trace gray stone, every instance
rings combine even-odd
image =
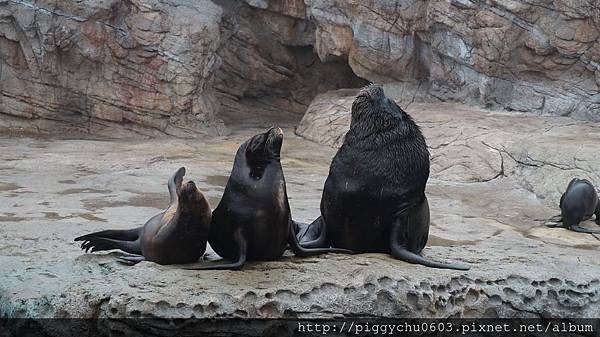
[[[597,125],[556,117],[544,117],[483,111],[454,104],[411,103],[408,108],[425,133],[432,155],[432,172],[427,191],[431,206],[432,228],[424,255],[436,260],[472,264],[470,272],[429,269],[395,260],[384,254],[328,255],[299,259],[288,254],[277,262],[249,262],[242,271],[192,271],[144,262],[132,267],[118,264],[115,253],[84,254],[72,238],[98,229],[135,227],[167,204],[166,178],[180,165],[188,168],[187,178],[194,180],[215,208],[223,191],[237,145],[256,130],[239,131],[230,136],[196,141],[174,140],[112,141],[37,139],[2,139],[0,194],[0,317],[71,317],[254,318],[285,317],[292,318],[362,316],[447,317],[595,317],[600,309],[600,263],[597,256],[598,241],[592,236],[543,226],[545,221],[558,213],[558,199],[572,175],[600,182],[597,171],[599,144]],[[322,187],[335,149],[298,138],[287,128],[283,149],[283,164],[294,220],[309,221],[318,216]],[[340,117],[352,93],[334,92],[319,99],[334,97],[314,111],[332,112],[332,121]],[[319,125],[327,142],[335,142],[343,126],[336,127]],[[207,259],[217,258],[212,251]]]

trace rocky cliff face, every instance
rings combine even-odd
[[[0,126],[42,132],[68,129],[101,134],[130,134],[191,136],[225,132],[220,118],[232,121],[251,113],[279,115],[303,113],[316,95],[331,89],[360,86],[367,82],[396,82],[407,99],[455,101],[488,107],[545,114],[569,115],[579,119],[600,121],[600,26],[600,5],[591,0],[420,0],[416,1],[356,0],[237,0],[98,1],[88,0],[75,3],[58,1],[0,0]]]
[[[152,135],[165,134],[184,136],[200,131],[214,133],[222,129],[213,116],[218,104],[211,94],[213,73],[219,66],[219,61],[214,52],[219,46],[219,26],[222,9],[208,0],[138,1],[86,1],[74,2],[52,1],[2,0],[0,5],[0,112],[3,118],[0,125],[42,132],[70,129],[92,133],[106,133],[113,135],[121,130]]]
[[[443,101],[457,101],[489,107],[548,114],[570,115],[582,119],[600,120],[600,97],[597,90],[600,80],[600,46],[599,42],[600,5],[594,1],[537,0],[533,1],[503,0],[488,0],[350,1],[306,0],[305,13],[317,26],[315,48],[320,58],[339,57],[347,58],[350,66],[358,76],[376,82],[409,82],[408,88],[414,88]],[[302,8],[302,0],[297,0],[290,8]]]

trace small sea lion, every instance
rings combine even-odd
[[[266,132],[253,136],[240,146],[235,157],[232,171],[219,204],[213,214],[209,238],[210,245],[218,255],[233,262],[228,262],[185,268],[195,270],[218,269],[241,269],[245,262],[251,260],[275,260],[281,257],[289,243],[295,255],[306,256],[331,252],[344,253],[352,253],[347,250],[325,248],[307,249],[300,246],[292,228],[291,214],[286,189],[286,185],[280,159],[280,154],[283,141],[282,129],[273,127]]]
[[[128,230],[107,230],[93,233],[75,238],[75,241],[82,241],[81,248],[87,252],[91,252],[118,249],[134,255],[119,257],[124,261],[134,263],[146,260],[162,264],[181,264],[195,262],[205,253],[211,219],[211,209],[207,200],[191,180],[182,185],[185,168],[181,166],[168,181],[168,186],[170,197],[170,204],[167,209],[152,217],[141,227]]]
[[[385,96],[382,87],[371,85],[361,90],[352,105],[350,127],[340,148],[334,157],[325,183],[321,201],[321,216],[308,226],[298,223],[294,226],[303,247],[337,247],[351,250],[358,253],[377,252],[388,253],[398,259],[411,263],[437,268],[468,270],[467,266],[455,264],[445,264],[428,260],[420,255],[427,242],[430,223],[429,207],[425,192],[430,167],[429,154],[424,137],[414,120],[394,102]]]
[[[592,183],[585,179],[572,178],[565,192],[561,196],[559,205],[561,210],[559,224],[549,225],[549,227],[563,227],[578,232],[593,234],[600,234],[600,231],[586,228],[579,226],[580,222],[590,219],[595,213],[595,223],[600,225],[600,203],[598,195]]]

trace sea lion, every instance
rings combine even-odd
[[[321,216],[308,226],[299,223],[295,224],[302,247],[339,247],[359,253],[375,252],[388,253],[398,259],[411,263],[437,268],[468,270],[467,266],[430,261],[419,255],[427,242],[430,222],[428,202],[425,193],[430,167],[429,154],[424,137],[414,120],[392,100],[388,99],[380,86],[370,85],[361,90],[352,105],[350,128],[342,145],[334,157],[324,187],[321,203]]]
[[[202,266],[184,268],[195,270],[218,269],[241,269],[247,260],[275,260],[282,256],[289,242],[295,255],[306,256],[331,252],[344,253],[352,253],[348,250],[325,248],[307,249],[300,246],[292,228],[291,214],[286,189],[285,179],[280,161],[280,153],[283,141],[282,129],[273,127],[264,133],[253,136],[240,146],[235,157],[232,171],[219,204],[213,213],[209,237],[209,244],[220,257],[233,261],[228,263],[207,264]]]
[[[181,166],[171,177],[168,182],[168,188],[170,196],[170,204],[167,209],[152,217],[141,227],[129,230],[107,230],[89,234],[75,238],[75,241],[83,241],[81,248],[86,251],[91,250],[91,252],[118,249],[136,255],[119,257],[125,261],[135,263],[145,260],[163,264],[182,264],[195,262],[205,253],[211,219],[211,209],[207,200],[191,180],[182,185],[185,168]]]
[[[600,201],[597,193],[592,183],[585,179],[573,178],[569,183],[565,193],[562,194],[559,205],[561,210],[559,224],[553,225],[549,225],[549,227],[563,227],[578,232],[593,234],[600,234],[600,231],[590,229],[579,226],[579,223],[590,218],[595,214],[595,223],[600,225]]]

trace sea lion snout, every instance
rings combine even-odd
[[[197,187],[193,181],[189,181],[182,185],[180,192],[180,197],[190,199],[198,196],[200,193]]]
[[[186,183],[184,187],[186,187],[192,189],[192,188],[195,189],[196,187],[195,183],[193,181],[190,181],[186,182]]]
[[[274,154],[279,154],[281,149],[282,144],[284,135],[282,129],[278,127],[272,127],[269,131],[266,143],[267,143],[267,149]]]

